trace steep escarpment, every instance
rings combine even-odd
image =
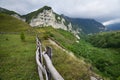
[[[72,30],[72,26],[70,22],[67,22],[64,18],[53,11],[51,7],[45,6],[44,7],[39,9],[36,11],[35,11],[23,16],[24,17],[26,18],[26,22],[28,23],[33,27],[38,27],[49,26],[53,26],[53,27],[58,29],[59,28],[66,30],[70,30],[68,31]]]

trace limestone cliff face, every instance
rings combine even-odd
[[[50,9],[48,10],[44,9],[41,13],[40,11],[36,16],[33,16],[29,22],[29,24],[33,27],[40,27],[51,26],[58,29],[60,28],[61,29],[67,30],[71,31],[72,30],[72,26],[70,22],[67,22],[64,18],[57,14],[52,11],[54,10]]]

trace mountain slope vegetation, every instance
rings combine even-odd
[[[0,13],[9,14],[10,15],[14,14],[18,14],[19,16],[19,14],[13,11],[8,10],[4,8],[1,8],[0,6]]]
[[[29,25],[15,18],[5,14],[0,14],[0,19],[1,17],[0,24],[0,30],[1,32],[5,32],[4,34],[0,34],[0,73],[0,79],[3,80],[39,80],[35,58],[35,52],[36,48],[35,35],[37,32],[44,46],[50,46],[52,47],[53,55],[53,63],[57,70],[58,70],[65,80],[78,80],[80,79],[89,80],[90,76],[90,75],[95,76],[97,75],[89,69],[89,64],[85,63],[83,59],[80,59],[80,60],[75,57],[74,57],[62,50],[56,46],[50,43],[48,39],[53,39],[55,38],[62,41],[63,40],[67,42],[71,42],[71,39],[74,40],[73,42],[77,40],[72,33],[59,29],[54,29],[50,27],[40,28],[30,28],[30,31],[32,29],[35,33],[30,32],[28,33],[25,31],[29,30],[29,29]],[[21,32],[23,32],[25,36],[25,41],[22,41],[20,36],[21,36]],[[20,33],[15,33],[13,32],[20,32]],[[11,33],[12,32],[14,33]]]
[[[74,39],[71,34],[65,31],[61,30],[54,30],[60,33],[58,34],[61,34],[61,36],[57,34],[52,30],[54,29],[50,30],[52,29],[41,28],[43,29],[39,29],[37,30],[41,32],[41,36],[42,34],[46,34],[47,35],[43,37],[44,39],[48,38],[52,38],[54,40],[60,45],[64,48],[75,53],[73,54],[75,55],[79,58],[81,58],[81,57],[85,59],[85,61],[92,64],[91,69],[91,70],[96,72],[101,75],[101,76],[110,78],[110,80],[119,80],[120,74],[119,68],[120,64],[119,66],[120,62],[119,60],[120,55],[119,52],[120,54],[119,48],[113,47],[115,48],[110,48],[106,47],[108,48],[95,47],[89,43],[82,39],[78,40],[74,37]],[[93,41],[96,40],[95,37],[91,38],[95,40],[91,40]],[[106,34],[107,36],[107,33],[103,33],[101,34]],[[110,36],[108,35],[108,37],[112,37]],[[79,43],[77,42],[75,41],[79,41]],[[100,37],[99,40],[101,40]],[[105,39],[110,39],[108,38],[107,38]],[[117,31],[116,33],[118,34]],[[104,79],[106,80],[106,78]]]
[[[18,20],[18,19],[6,14],[0,13],[0,32],[17,32],[28,31],[31,27],[26,23],[20,20]]]
[[[93,33],[97,33],[101,31],[104,31],[105,27],[105,26],[101,24],[102,23],[95,21],[97,20],[91,19],[77,18],[70,18],[66,16],[64,16],[66,19],[72,23],[73,27],[75,27],[79,29],[80,27],[81,31],[82,31],[87,34]]]
[[[115,31],[117,32],[112,31],[114,32],[108,32],[100,33],[93,35],[89,36],[89,42],[93,44],[93,45],[97,47],[110,48],[120,48],[120,31]]]

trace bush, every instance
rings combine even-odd
[[[20,37],[23,42],[24,40],[25,42],[25,36],[23,32],[20,34]]]

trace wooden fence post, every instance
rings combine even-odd
[[[46,47],[45,49],[46,50],[42,52],[42,46],[40,40],[39,41],[38,37],[36,37],[36,46],[37,44],[36,48],[37,46],[36,55],[36,60],[38,67],[38,71],[40,80],[44,80],[43,74],[43,72],[46,78],[46,80],[53,80],[51,79],[58,80],[64,80],[62,77],[57,71],[53,65],[51,60],[52,58],[52,49],[50,47]],[[43,60],[44,58],[44,62]]]
[[[47,46],[46,49],[45,55],[46,53],[48,55],[51,60],[52,56],[52,49],[51,48]],[[52,78],[51,74],[48,68],[47,67],[46,65],[46,71],[48,76],[48,80],[51,80]]]

